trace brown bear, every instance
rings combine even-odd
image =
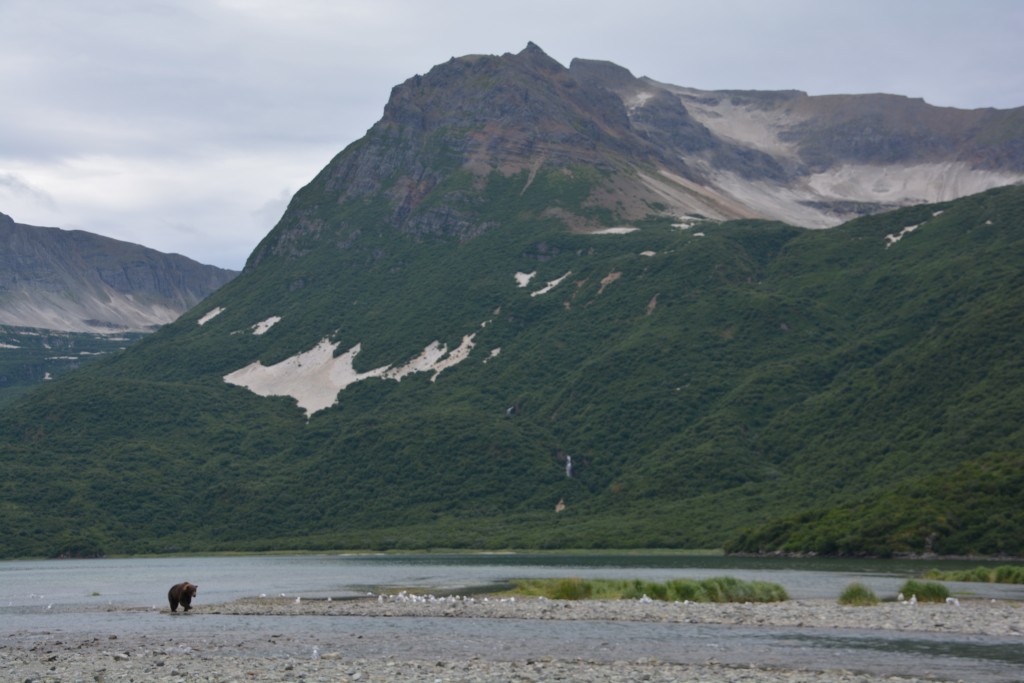
[[[179,603],[183,606],[185,613],[191,609],[191,600],[196,596],[197,592],[198,586],[190,583],[186,581],[175,585],[171,587],[168,593],[168,598],[172,612],[176,612],[178,607]]]

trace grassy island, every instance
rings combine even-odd
[[[716,602],[778,602],[788,600],[788,595],[783,587],[774,583],[757,581],[749,582],[731,577],[714,577],[702,580],[678,579],[662,583],[639,580],[627,580],[564,578],[542,579],[517,579],[512,581],[516,593],[562,600],[591,600],[644,599],[665,601]]]

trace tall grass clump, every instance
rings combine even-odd
[[[995,568],[977,567],[972,569],[945,571],[934,569],[930,570],[925,574],[925,578],[950,581],[1017,584],[1024,584],[1024,566],[1004,565]]]
[[[553,587],[550,596],[553,599],[570,600],[576,600],[589,599],[593,593],[593,585],[588,581],[578,578],[567,578],[558,580]]]
[[[994,575],[994,583],[1019,584],[1024,584],[1024,566],[1019,566],[1006,565],[996,568]]]
[[[700,585],[708,595],[708,601],[713,602],[776,602],[788,599],[788,595],[783,587],[774,583],[759,581],[747,582],[731,577],[715,577],[701,581]]]
[[[717,577],[698,581],[687,579],[674,580],[662,583],[641,580],[561,579],[518,579],[511,582],[519,594],[544,596],[553,599],[569,600],[590,599],[640,599],[645,597],[652,600],[686,602],[776,602],[788,600],[788,594],[781,585],[760,581],[748,582],[730,577]]]
[[[624,588],[618,596],[622,599],[639,599],[645,596],[654,600],[664,601],[670,599],[667,584],[640,580],[634,580],[626,583]]]
[[[672,600],[682,602],[708,602],[707,594],[700,582],[688,579],[679,579],[670,581],[666,584]]]
[[[870,588],[859,582],[855,582],[847,586],[840,595],[838,601],[840,605],[861,606],[870,606],[878,604],[879,600],[876,595]]]
[[[948,588],[943,584],[932,581],[920,581],[911,579],[905,582],[900,591],[906,596],[916,595],[918,601],[923,602],[944,602],[950,595]]]

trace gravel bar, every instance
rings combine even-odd
[[[571,681],[622,683],[635,681],[809,683],[911,682],[945,680],[929,672],[917,677],[846,671],[837,669],[805,670],[772,664],[739,665],[713,661],[678,663],[649,657],[616,661],[548,656],[505,660],[497,649],[490,655],[451,658],[441,651],[434,657],[405,657],[400,651],[377,657],[350,657],[342,647],[325,646],[307,654],[279,646],[289,638],[261,631],[241,638],[236,630],[220,634],[211,631],[188,646],[180,636],[155,634],[121,635],[45,632],[7,634],[0,648],[0,679],[21,682],[146,682],[169,683],[267,681],[325,682],[370,681],[423,681],[429,683],[473,683]],[[762,628],[855,629],[1019,638],[1024,648],[1024,606],[1008,601],[963,600],[960,605],[883,603],[872,607],[849,607],[823,600],[799,600],[762,604],[667,603],[654,601],[556,601],[539,598],[422,597],[400,594],[353,599],[254,598],[216,605],[194,604],[194,611],[175,624],[202,625],[204,614],[239,620],[258,617],[261,624],[283,623],[293,616],[377,618],[420,617],[460,619],[570,620],[735,625]],[[128,623],[132,613],[146,610],[113,607],[106,610],[123,612]]]

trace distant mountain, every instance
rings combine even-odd
[[[15,223],[11,217],[0,213],[0,325],[37,328],[70,332],[118,333],[151,331],[172,321],[235,276],[236,272],[202,264],[180,255],[163,253],[141,246],[81,231],[36,227]]]
[[[280,222],[253,251],[243,273],[176,320],[124,351],[51,382],[1,411],[0,556],[283,549],[724,547],[749,552],[1024,554],[1024,369],[1022,365],[1024,206],[1019,132],[1024,110],[960,112],[892,96],[812,98],[800,93],[701,92],[653,83],[608,63],[576,60],[566,69],[531,44],[520,54],[456,58],[395,88],[379,123],[330,162],[291,202]],[[865,215],[827,230],[811,229],[861,212]]]
[[[164,324],[169,323],[235,276],[237,272],[199,264],[183,256],[164,254],[148,248],[84,232],[22,225],[0,212],[0,406],[34,386],[106,354],[120,350]]]

